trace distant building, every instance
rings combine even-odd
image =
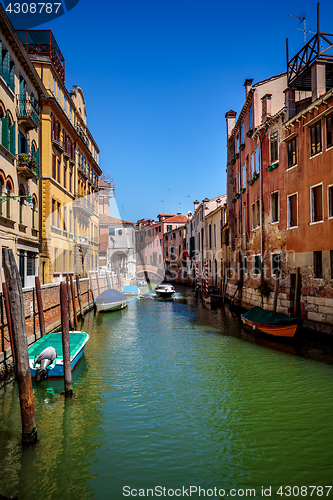
[[[139,277],[144,276],[145,266],[150,266],[149,272],[157,277],[157,279],[164,277],[164,271],[165,267],[163,257],[163,235],[167,232],[177,228],[182,225],[187,221],[187,217],[180,213],[176,214],[158,214],[158,221],[139,219],[136,224],[137,263],[138,267]]]

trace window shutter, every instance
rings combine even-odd
[[[12,126],[10,128],[10,152],[13,154],[11,155],[15,155],[15,138],[16,132],[15,121]]]
[[[322,186],[318,186],[314,188],[313,189],[313,201],[314,213],[314,217],[313,221],[316,222],[322,220],[322,192]]]
[[[8,125],[9,119],[8,114],[7,112],[4,118],[2,118],[2,144],[7,150],[8,148]]]
[[[9,81],[9,85],[13,93],[15,93],[15,66],[14,62],[10,59],[10,68]]]
[[[4,79],[7,84],[9,84],[10,63],[10,58],[9,53],[6,49],[5,51],[5,55],[3,59],[3,63],[2,74]]]

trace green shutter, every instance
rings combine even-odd
[[[2,144],[7,150],[8,148],[8,113],[5,114],[7,115],[3,118],[2,119]]]
[[[12,126],[10,128],[10,151],[15,157],[15,136],[16,132],[15,121]]]
[[[13,93],[15,93],[15,66],[14,62],[10,59],[10,70],[9,81],[9,85]]]
[[[5,51],[5,55],[3,59],[3,77],[6,83],[9,84],[10,63],[10,58],[9,53],[6,49]]]

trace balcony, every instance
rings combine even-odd
[[[77,133],[80,137],[84,143],[87,147],[89,150],[89,140],[87,135],[85,131],[81,126],[77,124],[75,127]]]
[[[39,123],[40,109],[37,101],[33,95],[24,94],[20,94],[16,96],[17,101],[16,110],[18,120],[18,124],[24,126],[26,130],[31,130],[39,127]]]
[[[89,246],[89,242],[88,237],[82,236],[76,236],[75,238],[74,236],[75,243],[82,246],[87,247]]]
[[[83,164],[79,164],[78,166],[78,170],[87,178],[88,178],[88,170]]]
[[[53,65],[62,81],[65,82],[65,61],[53,34],[51,30],[16,30],[17,34],[23,44],[25,49],[30,56],[31,59],[40,60],[44,61],[46,56],[51,60]]]
[[[95,208],[94,210],[94,205],[90,202],[84,197],[80,197],[73,201],[73,208],[84,212],[88,215],[90,216],[92,215],[96,215]]]
[[[39,165],[37,161],[33,156],[22,153],[18,155],[17,160],[17,170],[20,175],[24,176],[27,180],[32,178],[37,180],[39,177]]]
[[[51,137],[52,143],[60,152],[61,153],[63,153],[65,149],[64,142],[61,140],[59,139],[61,138],[54,133],[53,133]]]

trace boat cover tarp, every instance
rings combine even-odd
[[[62,332],[54,332],[46,335],[41,338],[36,342],[29,348],[29,358],[33,360],[36,354],[37,358],[41,352],[48,347],[52,346],[57,352],[59,358],[62,359],[63,354],[62,347]],[[83,332],[69,332],[70,346],[70,356],[74,356],[80,347],[87,337],[87,333]]]
[[[271,325],[286,324],[297,323],[298,318],[293,317],[289,317],[283,314],[271,311],[265,310],[257,306],[253,306],[250,310],[243,314],[243,317],[253,322],[257,323]]]
[[[103,291],[95,300],[96,304],[107,304],[119,302],[123,301],[128,300],[127,297],[120,292],[114,289],[110,289]]]
[[[127,285],[123,287],[122,292],[123,293],[139,293],[139,290],[137,286],[135,285]]]

